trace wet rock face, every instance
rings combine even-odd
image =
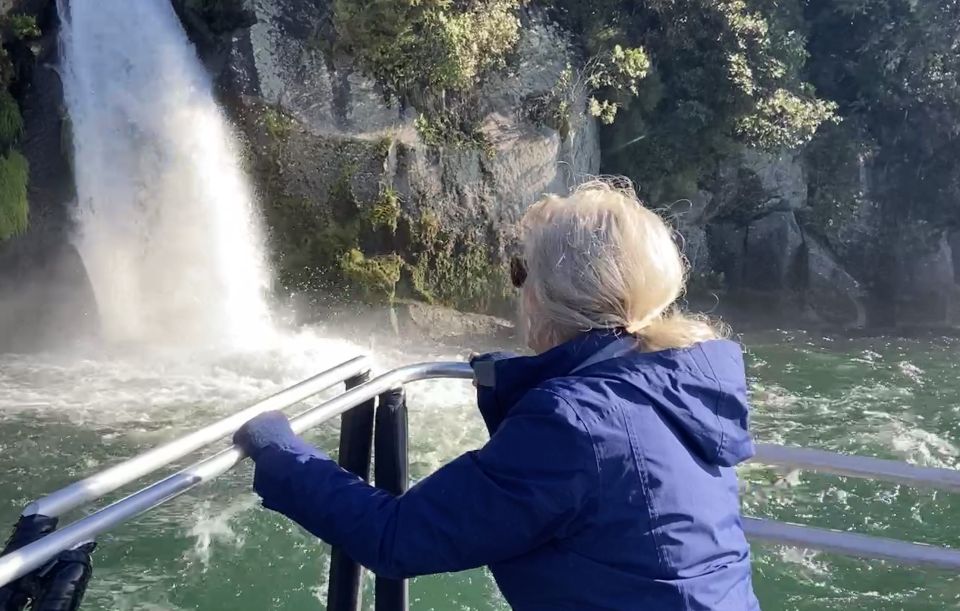
[[[725,285],[735,290],[743,286],[743,272],[745,263],[746,241],[746,228],[729,222],[712,224],[707,228],[709,255],[713,270],[723,275]]]
[[[529,205],[546,192],[563,193],[585,176],[600,172],[600,155],[596,122],[580,113],[556,129],[533,121],[526,110],[528,102],[553,90],[568,64],[578,65],[564,34],[538,16],[526,20],[509,67],[487,77],[474,98],[486,147],[428,146],[414,127],[420,110],[384,96],[380,87],[347,58],[332,55],[333,37],[329,0],[244,0],[248,21],[239,20],[234,29],[215,31],[184,8],[191,0],[174,0],[217,82],[223,98],[242,131],[270,229],[277,267],[285,290],[322,292],[367,277],[382,286],[386,276],[401,279],[384,297],[409,297],[475,310],[489,310],[509,296],[504,289],[504,264],[516,240],[516,223]],[[795,314],[830,324],[858,326],[891,303],[892,278],[901,278],[922,303],[939,303],[932,310],[895,305],[896,317],[919,311],[942,321],[942,312],[960,301],[933,287],[947,275],[944,250],[914,256],[911,236],[898,241],[895,253],[883,234],[891,223],[871,188],[872,169],[860,146],[854,147],[829,176],[801,152],[739,151],[718,167],[714,183],[669,208],[681,234],[684,253],[691,265],[691,290],[768,303],[792,321]],[[946,236],[954,276],[957,272],[958,235]],[[350,278],[343,273],[344,255],[349,255]]]
[[[257,23],[236,38],[238,50],[246,47],[247,38],[252,56],[233,65],[247,67],[237,74],[256,74],[257,88],[251,87],[250,78],[235,83],[241,91],[259,91],[259,99],[288,113],[307,132],[317,138],[336,137],[369,140],[388,138],[409,148],[393,172],[408,177],[404,186],[414,205],[425,198],[431,198],[441,219],[452,223],[465,207],[474,218],[461,218],[464,223],[483,217],[513,220],[545,192],[563,192],[580,175],[599,171],[599,150],[593,121],[575,115],[568,139],[562,139],[555,130],[537,127],[517,115],[523,99],[533,94],[549,92],[567,65],[566,41],[557,29],[536,23],[525,29],[516,51],[515,65],[503,75],[492,76],[483,87],[478,104],[487,116],[480,129],[493,150],[431,149],[420,142],[413,123],[419,112],[413,107],[402,108],[396,101],[385,98],[380,88],[347,60],[330,60],[318,39],[325,36],[325,3],[254,1]]]
[[[703,288],[724,294],[728,300],[763,315],[765,310],[779,311],[784,318],[845,326],[859,326],[865,323],[866,293],[861,282],[850,273],[830,245],[818,237],[821,228],[805,221],[811,214],[803,159],[797,153],[776,155],[745,150],[727,166],[720,169],[713,194],[698,194],[679,215],[681,232],[689,242],[687,256],[693,270],[692,278],[708,278]],[[694,283],[692,292],[702,289]],[[701,231],[707,237],[700,240]]]
[[[100,326],[95,299],[79,254],[68,241],[51,242],[41,257],[29,252],[9,252],[0,262],[7,272],[0,285],[0,352],[31,352],[58,348],[83,338],[94,336]],[[18,259],[18,254],[25,258]]]
[[[839,265],[826,246],[814,237],[808,235],[805,239],[804,249],[806,273],[805,284],[805,303],[814,316],[827,323],[847,327],[863,327],[867,322],[862,285]]]
[[[428,145],[422,141],[414,123],[421,112],[385,96],[381,88],[347,58],[331,55],[330,4],[297,0],[251,0],[255,23],[200,45],[224,99],[248,140],[251,162],[272,235],[283,284],[294,290],[314,290],[337,283],[343,254],[356,249],[366,259],[398,256],[407,296],[483,311],[510,297],[503,282],[507,257],[516,236],[516,224],[527,208],[546,193],[565,193],[585,176],[599,173],[600,155],[595,120],[574,112],[561,132],[530,120],[522,110],[525,100],[551,92],[574,55],[562,31],[535,18],[525,26],[509,67],[485,79],[475,96],[484,146]],[[387,231],[375,220],[396,203]],[[300,274],[288,266],[315,267],[317,274]]]
[[[56,70],[58,59],[57,20],[54,3],[48,0],[0,2],[0,15],[10,11],[36,15],[45,35],[29,45],[18,43],[11,45],[11,54],[17,65],[20,80],[12,87],[20,106],[24,127],[19,147],[29,163],[29,224],[25,233],[0,244],[0,351],[27,351],[61,346],[94,331],[97,325],[96,305],[82,261],[70,242],[73,229],[73,207],[75,192],[70,158],[72,146],[61,81]]]
[[[897,321],[902,324],[950,324],[957,297],[956,271],[954,265],[954,256],[948,232],[937,230],[932,231],[921,228],[908,228],[901,233],[897,261],[893,271],[892,286],[896,287],[895,293],[888,296],[896,306]]]
[[[755,205],[761,213],[783,211],[796,211],[807,205],[808,197],[808,190],[804,167],[798,154],[786,152],[778,154],[763,153],[748,149],[743,152],[741,167],[752,173],[756,178],[765,197]]]
[[[747,229],[743,281],[745,288],[761,291],[781,291],[797,285],[796,281],[800,254],[804,241],[803,235],[793,212],[774,212],[761,218],[749,225]]]

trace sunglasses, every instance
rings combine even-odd
[[[526,265],[523,259],[519,257],[513,257],[510,262],[510,277],[512,285],[516,288],[521,288],[524,284],[526,282],[528,273]]]

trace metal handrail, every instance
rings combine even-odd
[[[960,550],[862,534],[788,523],[765,519],[744,517],[743,522],[744,532],[751,541],[817,550],[869,559],[883,559],[909,565],[955,570],[960,568]]]
[[[770,465],[806,469],[834,475],[876,480],[918,487],[930,488],[960,493],[960,471],[949,469],[917,466],[892,460],[841,454],[820,450],[769,444],[757,444],[753,461]]]
[[[0,557],[0,587],[31,573],[65,550],[71,549],[187,491],[228,471],[246,457],[237,446],[233,446],[182,470],[13,552]],[[435,363],[407,366],[377,377],[303,413],[291,420],[291,428],[299,434],[343,413],[363,402],[410,382],[427,379],[468,377],[473,374],[466,363]]]
[[[240,411],[171,442],[164,444],[54,492],[27,505],[22,512],[22,516],[39,515],[58,517],[69,511],[90,503],[124,486],[233,433],[246,422],[263,412],[289,407],[349,379],[371,371],[370,357],[358,356],[285,389]]]
[[[36,570],[63,550],[70,549],[229,470],[244,458],[242,451],[235,445],[139,491],[14,552],[0,557],[0,587]],[[868,558],[879,558],[911,564],[960,569],[960,550],[754,518],[744,518],[744,529],[748,536],[759,541],[823,550]],[[956,490],[956,472],[945,469],[920,468],[880,459],[871,459],[867,462],[850,462],[851,458],[824,452],[772,446],[761,446],[757,460],[798,468],[818,469],[849,476],[862,477]],[[299,434],[333,418],[374,397],[412,382],[429,379],[471,379],[474,373],[467,363],[442,362],[413,365],[391,371],[304,412],[291,421],[292,430]],[[901,466],[896,469],[890,468],[893,463]]]

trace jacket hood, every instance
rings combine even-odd
[[[591,357],[624,337],[610,332],[596,332],[582,336],[537,356],[523,357],[505,353],[486,354],[471,361],[477,376],[480,410],[492,435],[508,411],[526,392],[550,379],[564,377],[603,378],[627,383],[636,389],[680,434],[688,448],[707,464],[730,467],[753,456],[754,448],[749,432],[749,411],[742,349],[737,343],[726,340],[714,340],[700,343],[688,348],[646,353],[633,349],[625,349],[615,356],[578,368]]]

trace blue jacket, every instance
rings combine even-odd
[[[749,611],[760,609],[752,589],[749,548],[741,526],[735,465],[753,455],[741,348],[731,341],[710,341],[682,350],[645,353],[634,350],[589,365],[589,358],[617,340],[612,334],[593,332],[533,358],[490,355],[475,360],[474,369],[485,369],[478,392],[479,406],[492,438],[480,449],[460,456],[398,497],[376,489],[342,469],[322,453],[299,442],[273,444],[258,453],[254,486],[268,508],[281,512],[379,575],[395,578],[454,571],[489,565],[507,601],[518,611],[576,610]]]

